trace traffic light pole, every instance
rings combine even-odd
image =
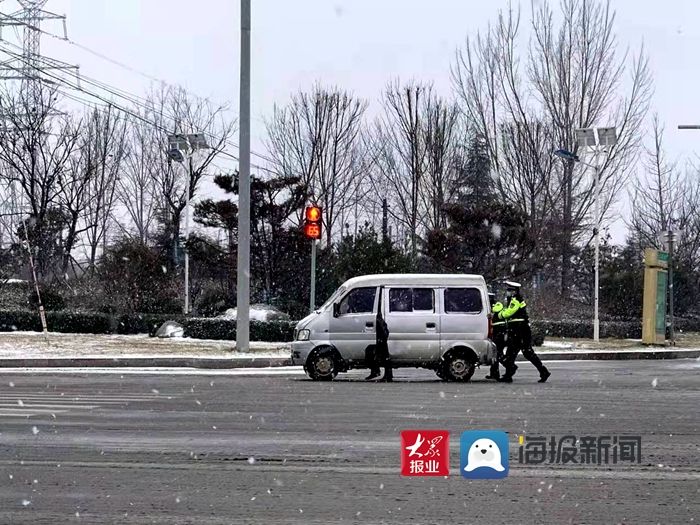
[[[310,291],[310,313],[313,313],[315,309],[316,281],[316,268],[317,246],[317,242],[314,238],[311,241],[311,268]]]

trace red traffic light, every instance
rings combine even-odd
[[[305,212],[305,217],[307,221],[312,222],[320,222],[321,218],[321,209],[316,206],[307,206]]]
[[[320,208],[316,206],[307,206],[305,210],[305,216],[304,233],[307,238],[316,240],[321,238],[322,231],[321,227],[322,217],[322,212]]]

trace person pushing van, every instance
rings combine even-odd
[[[393,382],[393,372],[388,347],[388,341],[389,333],[388,326],[382,312],[382,297],[384,292],[384,288],[380,286],[379,293],[377,312],[375,323],[376,343],[370,357],[371,365],[371,373],[365,380],[371,380],[380,376],[380,366],[383,365],[385,369],[384,376],[379,380],[385,382]]]
[[[489,298],[491,303],[492,319],[492,340],[496,346],[496,359],[491,365],[489,374],[485,378],[499,380],[500,376],[499,366],[503,359],[504,355],[504,350],[506,346],[507,321],[499,319],[498,315],[503,309],[503,304],[495,299],[495,294],[489,292]]]
[[[532,340],[528,314],[526,308],[526,303],[520,292],[521,285],[515,282],[507,281],[505,284],[509,293],[508,306],[498,313],[498,319],[507,321],[507,348],[504,363],[506,370],[504,376],[498,380],[502,382],[512,382],[512,378],[518,368],[515,363],[518,353],[522,351],[524,357],[530,361],[537,369],[540,375],[539,382],[545,383],[551,374],[543,364],[532,348]]]

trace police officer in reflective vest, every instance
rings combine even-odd
[[[522,351],[524,357],[530,361],[537,369],[540,375],[539,382],[544,383],[551,374],[541,361],[532,348],[531,331],[525,301],[520,292],[521,284],[514,282],[506,282],[505,284],[508,290],[509,298],[508,306],[498,313],[499,320],[507,321],[507,349],[504,361],[505,375],[498,380],[504,382],[512,382],[512,378],[518,368],[515,363],[518,353]]]
[[[496,347],[496,354],[497,358],[490,368],[490,372],[485,378],[498,380],[500,376],[499,364],[503,361],[506,344],[507,321],[499,319],[498,315],[503,309],[503,304],[499,301],[495,301],[495,294],[489,292],[489,297],[491,301],[492,319],[492,340]]]

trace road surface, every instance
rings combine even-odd
[[[534,368],[524,364],[512,385],[487,382],[481,369],[470,384],[442,383],[429,371],[399,370],[395,384],[366,384],[360,370],[331,383],[310,382],[297,370],[241,374],[218,371],[141,372],[133,370],[76,373],[0,371],[0,523],[315,524],[356,523],[690,523],[700,520],[700,362],[696,360],[551,362],[553,376],[547,384],[537,384]],[[504,429],[512,435],[641,435],[642,463],[600,466],[524,465],[517,462],[517,441],[510,439],[511,474],[503,480],[466,480],[459,475],[459,435],[464,429]],[[451,433],[451,475],[447,478],[403,478],[399,476],[399,432],[411,428],[448,429]]]

